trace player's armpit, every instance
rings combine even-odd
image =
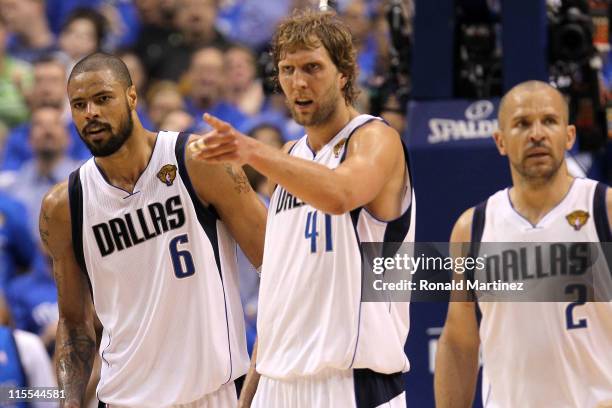
[[[78,265],[73,251],[67,182],[64,182],[52,188],[43,200],[40,214],[39,225],[41,239],[46,250],[53,260],[53,271],[58,292],[59,321],[57,330],[56,351],[57,373],[59,386],[65,391],[64,407],[77,407],[82,405],[86,386],[89,379],[96,350],[94,326],[94,311],[89,286],[85,275]]]
[[[254,267],[258,267],[262,264],[267,211],[265,206],[251,187],[246,176],[241,168],[230,164],[210,164],[192,159],[188,153],[186,163],[186,167],[195,190],[201,200],[206,203],[213,205],[221,218]]]

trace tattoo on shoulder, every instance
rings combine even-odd
[[[231,165],[225,165],[225,169],[226,171],[232,179],[234,183],[234,187],[236,191],[240,194],[244,193],[248,193],[251,189],[248,179],[244,173],[236,173]]]

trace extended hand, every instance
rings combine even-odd
[[[214,129],[192,142],[189,147],[195,159],[211,163],[234,163],[241,166],[247,162],[251,151],[251,146],[253,139],[239,132],[228,123],[206,113],[202,118]]]

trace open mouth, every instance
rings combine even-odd
[[[299,100],[295,100],[295,104],[301,107],[305,107],[310,106],[313,102],[312,100],[306,99],[297,99]]]

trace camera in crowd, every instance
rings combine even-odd
[[[455,36],[455,54],[456,73],[455,82],[455,96],[462,98],[487,98],[502,95],[502,73],[501,48],[498,36],[500,24],[498,15],[489,6],[486,1],[458,1],[456,9],[457,30]]]
[[[388,69],[382,74],[375,77],[370,85],[370,110],[373,115],[380,115],[386,111],[395,113],[405,116],[411,89],[411,82],[410,67],[412,59],[412,39],[408,29],[407,17],[401,0],[389,0],[385,6],[386,17],[389,28],[390,39],[389,52],[389,62]]]
[[[605,108],[602,104],[602,96],[600,92],[599,75],[603,63],[594,44],[594,29],[593,18],[588,0],[554,0],[547,3],[548,7],[547,12],[549,28],[549,69],[550,81],[569,99],[570,121],[576,124],[580,151],[594,151],[603,147],[606,140],[607,128]]]

